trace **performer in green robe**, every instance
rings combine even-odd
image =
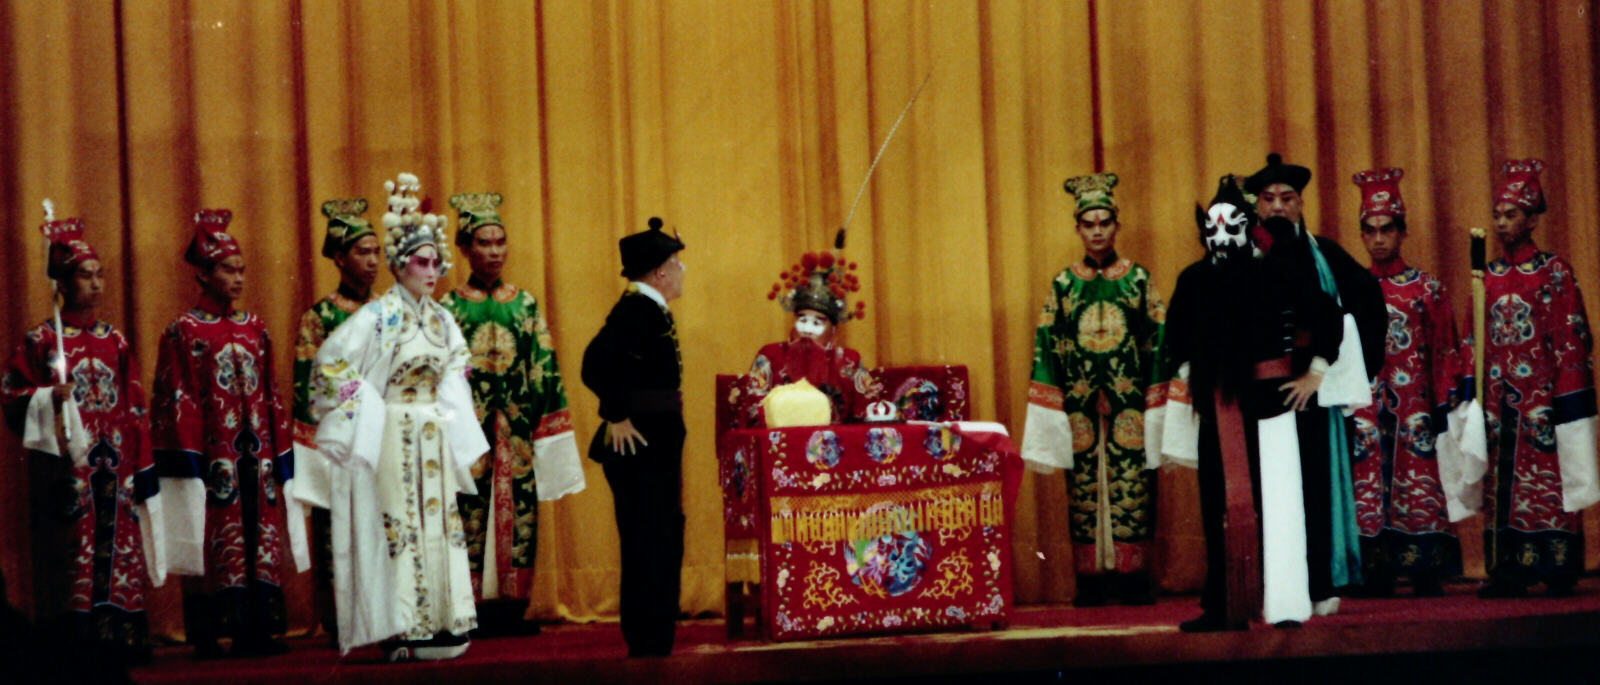
[[[478,494],[458,496],[464,522],[474,593],[480,603],[481,623],[490,631],[505,623],[523,632],[537,632],[536,624],[519,622],[531,592],[536,551],[539,502],[553,500],[583,490],[584,479],[554,345],[544,312],[533,294],[500,280],[507,254],[507,232],[496,210],[503,197],[497,193],[465,193],[450,197],[450,204],[460,213],[457,240],[473,271],[467,283],[446,294],[439,302],[455,316],[472,353],[470,381],[476,412],[494,449],[472,468]],[[481,604],[497,599],[522,601],[503,603],[504,610]]]
[[[295,344],[293,415],[294,449],[299,470],[294,496],[312,507],[311,551],[314,556],[314,604],[318,620],[337,643],[337,637],[332,582],[332,555],[330,526],[328,461],[315,449],[317,424],[311,417],[309,386],[317,352],[329,334],[365,304],[373,299],[372,290],[384,259],[381,242],[372,226],[363,216],[369,203],[363,198],[340,198],[324,202],[320,210],[329,220],[320,254],[335,263],[340,272],[340,283],[336,290],[311,306],[299,319]],[[290,526],[303,525],[298,521],[289,521]]]
[[[1095,606],[1105,603],[1114,583],[1123,603],[1142,604],[1153,602],[1148,563],[1155,526],[1157,449],[1146,450],[1146,422],[1160,435],[1160,417],[1146,417],[1148,392],[1152,413],[1165,403],[1165,374],[1156,369],[1166,309],[1147,269],[1115,254],[1115,240],[1120,224],[1112,190],[1118,181],[1114,173],[1069,178],[1064,187],[1076,196],[1076,229],[1087,251],[1083,260],[1064,269],[1052,282],[1037,331],[1022,455],[1035,468],[1067,468],[1067,486],[1071,500],[1070,529],[1078,586],[1076,606]]]

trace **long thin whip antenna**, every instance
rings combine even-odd
[[[836,242],[842,243],[844,233],[850,224],[873,174],[889,144],[893,139],[898,129],[919,97],[921,93],[931,79],[931,72],[929,72],[905,106],[892,126],[883,142],[880,146],[859,188],[851,207],[843,224],[840,229]],[[837,246],[842,249],[842,244]]]

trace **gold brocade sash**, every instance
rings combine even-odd
[[[770,501],[771,540],[773,544],[847,542],[876,538],[891,534],[1005,525],[1005,516],[1000,481],[988,481],[884,493],[773,497]]]

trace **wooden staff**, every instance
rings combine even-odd
[[[1486,288],[1485,284],[1486,264],[1486,231],[1479,227],[1471,227],[1470,232],[1471,291],[1473,311],[1474,397],[1481,403],[1487,404],[1484,394],[1485,388],[1486,310]],[[1488,570],[1492,571],[1497,559],[1497,535],[1489,535]]]
[[[1480,402],[1484,402],[1484,366],[1486,319],[1486,293],[1485,284],[1486,262],[1486,231],[1476,226],[1469,230],[1471,234],[1470,252],[1472,281],[1471,290],[1473,305],[1474,395]]]

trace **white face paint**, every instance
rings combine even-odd
[[[826,317],[819,313],[811,310],[803,310],[797,314],[795,325],[795,331],[802,337],[810,338],[814,340],[820,340],[827,332],[832,323]]]
[[[1216,203],[1209,208],[1207,218],[1203,232],[1203,238],[1208,252],[1214,260],[1219,260],[1243,248],[1249,240],[1246,232],[1249,222],[1248,216],[1238,207],[1230,203]]]

